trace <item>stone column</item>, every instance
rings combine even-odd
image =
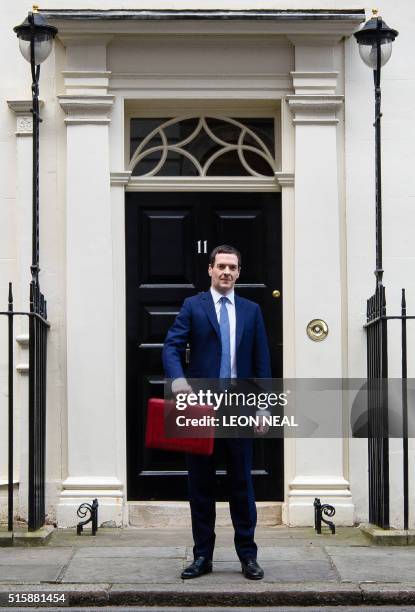
[[[292,74],[295,94],[287,96],[286,101],[292,113],[295,130],[295,152],[294,227],[295,244],[294,267],[294,357],[290,373],[284,374],[298,378],[341,378],[343,374],[342,360],[341,247],[340,197],[338,175],[337,132],[339,120],[337,115],[344,98],[336,93],[338,73],[333,68],[335,49],[338,40],[329,38],[297,36],[291,38],[295,48],[295,70]],[[299,439],[287,441],[290,457],[284,520],[290,525],[313,525],[313,502],[315,497],[321,497],[323,503],[332,503],[336,508],[336,524],[353,524],[353,507],[347,475],[347,441],[332,439]],[[329,334],[324,341],[314,342],[307,336],[306,327],[311,319],[322,319],[328,324]]]
[[[67,346],[67,472],[57,510],[58,526],[63,527],[74,525],[78,520],[76,510],[80,503],[99,498],[99,524],[110,521],[121,526],[124,495],[117,452],[118,439],[115,403],[114,324],[114,309],[109,133],[110,113],[115,98],[107,94],[108,76],[106,69],[106,40],[80,44],[67,39],[67,68],[64,72],[67,94],[57,97],[66,115],[67,135],[66,170],[66,260]]]
[[[33,120],[31,112],[32,100],[11,100],[7,102],[10,109],[16,114],[16,225],[18,229],[16,235],[16,260],[17,264],[16,277],[18,281],[13,285],[14,305],[15,310],[27,311],[29,307],[29,285],[31,278],[30,268],[32,253],[32,152]],[[14,405],[14,464],[15,482],[19,484],[18,493],[19,505],[15,504],[15,512],[27,519],[28,505],[28,384],[27,376],[29,365],[28,344],[29,340],[28,329],[28,318],[23,316],[14,318],[15,336],[18,347],[15,353],[15,367],[20,376],[15,380]],[[7,427],[3,428],[5,439],[5,443],[2,447],[7,455]],[[39,101],[39,107],[43,107],[43,101]],[[3,465],[8,465],[6,460]]]
[[[32,100],[19,100],[17,101],[8,101],[8,105],[14,112],[16,116],[16,211],[16,223],[19,230],[17,234],[18,241],[17,248],[18,272],[19,285],[14,288],[14,294],[15,302],[25,310],[29,308],[29,284],[31,280],[30,266],[31,262],[32,234],[32,149],[33,121],[31,112]],[[28,333],[28,323],[26,318],[19,319],[19,328],[22,333]],[[43,107],[43,101],[39,101],[39,107]]]

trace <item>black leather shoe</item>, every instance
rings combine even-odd
[[[264,576],[264,572],[256,560],[252,558],[248,558],[248,559],[241,561],[242,572],[247,579],[254,580],[261,580]]]
[[[196,557],[192,564],[185,568],[181,574],[181,579],[187,579],[196,578],[212,571],[212,561],[206,557],[200,556]]]

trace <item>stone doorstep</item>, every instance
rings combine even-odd
[[[369,538],[372,544],[386,546],[396,546],[415,545],[415,530],[401,530],[392,528],[388,530],[384,529],[372,524],[361,524],[359,528],[365,536]]]
[[[163,528],[191,528],[191,523],[190,510],[188,502],[154,501],[128,502],[129,525],[134,527]],[[258,527],[274,526],[282,524],[282,502],[263,502],[256,503],[258,517],[257,522]],[[220,527],[228,527],[232,526],[228,502],[216,502],[216,525]]]
[[[29,531],[26,529],[19,529],[12,532],[4,531],[0,531],[0,547],[9,546],[42,546],[47,544],[55,528],[52,526],[47,525],[35,531]]]

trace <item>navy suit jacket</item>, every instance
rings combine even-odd
[[[221,341],[219,325],[211,292],[209,291],[185,299],[182,307],[168,333],[164,344],[163,355],[163,361],[166,377],[174,379],[183,377],[192,378],[219,378],[221,355]],[[236,353],[237,375],[238,379],[253,378],[271,378],[271,373],[269,349],[263,318],[259,305],[235,294],[236,328]],[[184,361],[186,346],[188,342],[190,346],[190,362],[186,367]]]

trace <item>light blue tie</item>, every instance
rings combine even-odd
[[[220,369],[220,378],[231,378],[231,360],[230,337],[230,327],[228,311],[226,305],[229,301],[227,297],[224,296],[220,298],[221,305],[219,321],[220,327],[221,341],[222,349]]]

